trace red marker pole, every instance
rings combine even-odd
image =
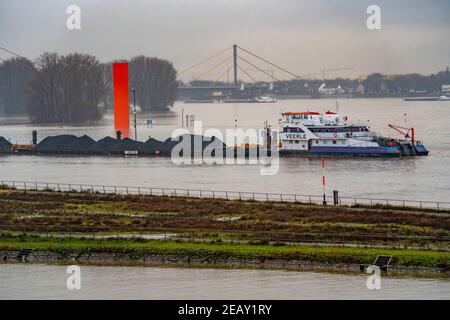
[[[323,174],[322,178],[323,194],[323,205],[327,205],[326,196],[325,188],[326,186],[325,169],[325,161],[326,160],[322,159],[322,170]]]

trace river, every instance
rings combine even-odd
[[[0,179],[30,181],[95,184],[190,188],[218,190],[233,190],[282,193],[322,194],[322,170],[320,160],[307,158],[281,158],[278,174],[271,176],[260,176],[260,165],[175,165],[169,158],[142,158],[75,156],[22,156],[2,155],[0,159]],[[327,194],[339,189],[341,196],[347,196],[444,201],[450,201],[450,129],[449,120],[450,102],[410,102],[391,98],[387,99],[343,99],[338,101],[338,110],[341,116],[348,116],[350,121],[368,124],[375,132],[395,136],[395,132],[386,126],[390,123],[415,128],[418,139],[422,140],[432,154],[427,157],[392,159],[328,159],[326,163]],[[151,136],[158,139],[166,139],[174,129],[181,126],[181,115],[195,115],[196,120],[202,120],[204,128],[216,128],[220,130],[237,126],[244,129],[261,128],[266,119],[275,127],[281,111],[336,111],[336,100],[282,100],[273,104],[185,104],[178,101],[171,112],[164,114],[140,115],[138,119],[138,133],[141,141]],[[40,139],[48,135],[64,134],[89,135],[97,140],[107,135],[114,136],[112,115],[107,114],[103,120],[92,126],[33,126],[22,118],[0,118],[0,134],[14,143],[30,143],[32,130],[36,129]],[[148,129],[144,124],[144,119],[154,119],[154,126]]]
[[[450,299],[450,284],[449,280],[381,277],[381,289],[368,290],[366,283],[367,275],[349,275],[324,273],[257,270],[204,269],[140,267],[103,267],[81,266],[81,290],[67,290],[66,285],[67,275],[65,266],[20,264],[0,264],[0,299],[184,299],[202,300],[207,299],[362,299]]]

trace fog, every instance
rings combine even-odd
[[[171,60],[177,69],[182,69],[221,49],[228,47],[235,43],[285,67],[293,72],[301,74],[320,73],[322,69],[345,67],[355,68],[337,73],[332,76],[355,77],[373,72],[392,73],[418,72],[427,74],[441,70],[450,64],[450,0],[419,1],[415,0],[377,1],[355,0],[340,1],[336,0],[271,0],[148,0],[110,1],[96,0],[0,0],[0,45],[29,58],[33,58],[45,51],[90,53],[105,61],[143,54]],[[68,30],[66,26],[66,8],[73,3],[81,8],[81,30]],[[381,7],[381,30],[369,31],[366,26],[367,15],[366,10],[372,3]],[[6,53],[0,52],[0,58],[11,57]]]

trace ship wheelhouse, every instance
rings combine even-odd
[[[355,147],[359,146],[370,147],[375,147],[379,145],[374,140],[374,135],[367,126],[342,123],[338,114],[331,112],[322,113],[306,111],[308,112],[287,112],[282,114],[280,136],[281,148],[287,150],[309,151],[317,147]]]

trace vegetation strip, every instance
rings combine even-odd
[[[321,247],[298,245],[266,245],[262,244],[185,242],[135,239],[97,239],[43,238],[32,236],[1,236],[0,241],[0,250],[20,250],[24,248],[32,248],[39,251],[46,251],[58,253],[62,256],[89,252],[94,253],[106,253],[126,255],[136,258],[147,256],[160,256],[203,259],[210,262],[232,260],[256,260],[261,261],[282,260],[287,262],[292,261],[304,261],[331,264],[372,264],[378,255],[390,255],[394,257],[392,264],[396,266],[436,268],[448,271],[450,267],[450,252],[443,252],[416,250],[400,250],[361,248],[335,247]]]

